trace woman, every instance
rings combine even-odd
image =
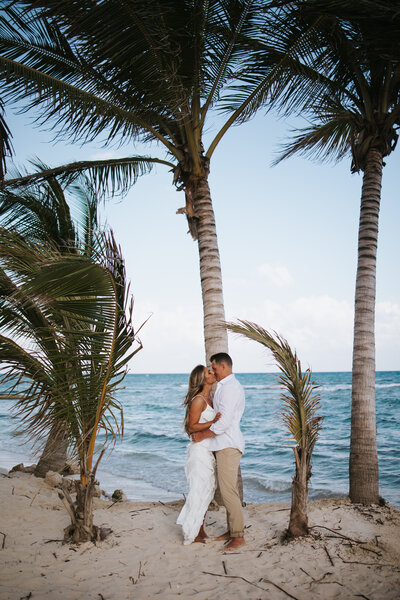
[[[197,443],[192,442],[188,444],[185,471],[189,488],[187,499],[177,520],[177,524],[182,525],[185,545],[195,542],[200,542],[204,543],[207,536],[204,530],[204,520],[207,509],[214,495],[216,487],[215,466],[215,459],[213,453],[207,448],[210,440],[206,439]],[[212,387],[216,380],[213,371],[202,365],[197,365],[190,374],[188,390],[184,402],[186,409],[184,424],[185,430],[189,437],[195,432],[207,429],[221,417],[220,413],[215,414],[210,396]]]

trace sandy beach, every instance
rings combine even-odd
[[[381,507],[354,507],[344,498],[314,501],[309,503],[310,536],[290,543],[281,543],[281,537],[288,523],[289,505],[284,503],[250,504],[245,507],[246,547],[234,553],[224,552],[222,541],[183,546],[180,527],[174,524],[183,501],[166,502],[117,502],[95,499],[95,524],[111,526],[113,533],[105,540],[97,544],[88,543],[78,546],[63,543],[63,528],[69,524],[69,518],[54,488],[44,481],[26,473],[17,472],[9,475],[0,475],[1,503],[0,532],[1,578],[0,598],[10,600],[34,599],[99,600],[195,598],[199,600],[218,599],[277,599],[294,598],[299,600],[364,598],[371,600],[397,600],[400,596],[400,511],[388,505]],[[225,531],[225,510],[221,508],[207,514],[206,529],[211,537]]]

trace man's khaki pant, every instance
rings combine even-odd
[[[238,487],[238,470],[242,454],[237,448],[225,448],[215,452],[216,457],[218,481],[223,502],[227,512],[227,519],[228,529],[232,538],[239,537],[243,537],[244,529],[244,523],[241,502]]]

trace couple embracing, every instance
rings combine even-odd
[[[218,481],[223,503],[227,514],[227,532],[213,540],[225,540],[224,550],[233,550],[245,544],[243,535],[244,529],[242,505],[238,488],[238,473],[240,461],[244,448],[244,441],[240,426],[240,422],[245,406],[244,390],[232,372],[232,360],[227,353],[217,353],[210,358],[212,369],[200,365],[196,366],[190,374],[188,391],[184,402],[186,406],[185,429],[191,440],[188,447],[185,471],[189,488],[188,496],[176,523],[182,526],[185,544],[206,541],[207,536],[204,530],[204,521],[207,509],[214,496]],[[214,397],[210,396],[214,382],[218,382]]]

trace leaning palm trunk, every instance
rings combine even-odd
[[[64,469],[67,457],[66,453],[68,441],[64,423],[58,422],[53,425],[51,429],[43,451],[37,464],[34,473],[35,476],[40,477],[45,477],[48,471],[53,471],[58,472]]]
[[[300,361],[296,353],[292,351],[287,341],[276,334],[272,334],[259,326],[251,322],[239,320],[239,323],[226,323],[227,329],[259,342],[271,351],[282,373],[279,378],[282,387],[289,393],[280,395],[284,405],[281,411],[281,417],[289,432],[297,444],[293,449],[296,463],[296,468],[292,483],[292,498],[291,511],[287,537],[292,538],[308,534],[308,518],[307,514],[308,482],[311,476],[311,459],[314,447],[318,437],[323,417],[316,417],[315,413],[320,409],[319,395],[312,395],[317,386],[311,382],[311,372],[308,368],[303,374]]]
[[[376,435],[375,396],[375,303],[376,281],[376,263],[378,228],[382,173],[382,152],[372,147],[368,153],[364,174],[361,203],[358,250],[358,262],[356,284],[353,359],[352,400],[350,458],[350,499],[356,503],[370,504],[379,502],[379,481]]]

